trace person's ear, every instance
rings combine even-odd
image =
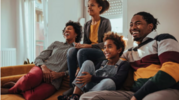
[[[149,28],[152,32],[153,27],[154,27],[152,23],[149,24]]]
[[[100,12],[102,11],[102,6],[99,6]]]
[[[119,53],[121,53],[122,49],[123,48],[118,49],[117,53],[118,52]]]
[[[78,34],[76,33],[75,33],[75,37],[76,39]]]

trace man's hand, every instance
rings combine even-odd
[[[50,72],[51,74],[51,70],[46,67],[46,65],[41,65],[41,67],[42,69],[44,82],[49,83],[50,83],[51,80],[51,76]]]
[[[75,83],[79,84],[84,84],[80,87],[83,87],[88,83],[92,80],[91,79],[92,75],[87,72],[83,72],[81,73],[85,75],[81,76],[78,76],[76,79],[76,81],[79,81]]]
[[[134,95],[131,99],[132,100],[137,100]]]
[[[64,76],[65,76],[65,72],[58,72],[52,71],[51,74],[51,81],[55,79],[60,78]]]

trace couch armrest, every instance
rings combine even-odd
[[[1,67],[1,77],[15,75],[24,74],[28,73],[33,66],[36,66],[33,64],[27,64],[25,65],[19,65],[13,66]]]

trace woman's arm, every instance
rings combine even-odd
[[[91,31],[89,29],[90,25],[89,27],[90,23],[89,25],[90,22],[89,21],[85,23],[84,27],[84,31],[83,44],[90,44],[89,41],[89,39],[87,35],[89,35],[89,31]]]
[[[51,71],[51,70],[46,67],[48,66],[44,65],[39,66],[41,67],[43,74],[43,79],[46,83],[50,83],[51,79],[51,73],[50,75]]]
[[[51,57],[52,50],[53,52],[54,44],[56,42],[53,43],[45,50],[41,52],[39,56],[37,56],[34,62],[36,66],[38,66],[42,69],[43,75],[43,79],[46,83],[50,83],[51,79],[51,73],[50,75],[51,70],[47,68],[48,67],[44,64],[45,60],[47,60],[50,55]]]
[[[51,81],[62,77],[66,76],[66,72],[58,72],[52,71],[51,74]]]
[[[53,50],[55,41],[54,43],[53,43],[45,50],[41,52],[39,56],[36,57],[35,62],[34,60],[35,65],[41,67],[39,66],[44,65],[44,61],[48,59],[49,55],[50,57]]]

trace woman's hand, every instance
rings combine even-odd
[[[81,46],[81,44],[79,43],[74,43],[76,48],[78,48],[78,50]]]
[[[84,84],[80,87],[83,87],[88,83],[92,80],[91,79],[92,75],[87,72],[83,72],[81,73],[85,75],[81,76],[78,76],[76,79],[76,81],[79,81],[75,83],[79,84]]]
[[[134,95],[131,99],[132,100],[137,100]]]
[[[64,76],[65,76],[65,72],[58,72],[52,71],[51,74],[51,81],[55,79],[60,78]]]
[[[46,83],[50,83],[51,79],[51,73],[50,75],[51,71],[51,70],[46,67],[46,65],[41,65],[42,70],[43,74],[43,78]]]
[[[91,48],[93,46],[89,44],[85,44],[75,43],[75,47],[78,49],[85,48]]]

